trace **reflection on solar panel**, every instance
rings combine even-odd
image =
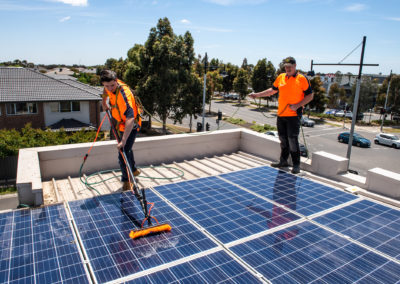
[[[346,235],[362,243],[378,250],[400,260],[400,211],[366,200],[364,200],[314,219],[318,222]]]
[[[303,215],[308,216],[358,198],[355,196],[329,187],[273,168],[265,166],[237,172],[220,175],[224,179],[241,186],[262,196],[285,206]]]
[[[66,282],[85,283],[89,283],[81,258],[66,215],[65,209],[63,205],[57,205],[39,209],[29,210],[20,210],[8,213],[0,214],[0,283],[61,283]]]
[[[400,265],[328,231],[309,222],[302,223],[256,239],[231,247],[234,252],[250,265],[274,283],[315,283],[350,283],[360,282],[367,283],[397,283],[400,278]]]
[[[210,255],[199,258],[149,275],[126,283],[158,283],[162,284],[167,283],[261,283],[261,281],[250,273],[224,251],[220,251]]]
[[[98,282],[110,281],[188,256],[216,247],[216,244],[197,229],[152,192],[148,190],[147,197],[151,201],[156,203],[151,215],[156,216],[160,223],[167,222],[174,228],[170,232],[134,240],[129,238],[129,233],[135,226],[139,228],[143,214],[136,199],[131,192],[101,196],[90,199],[68,202],[78,229],[79,233]]]
[[[209,177],[200,179],[172,184],[165,185],[156,187],[155,190],[161,194],[200,225],[224,243],[228,243],[290,222],[299,219],[299,217],[282,208],[255,196],[235,186],[216,177]]]

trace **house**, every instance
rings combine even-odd
[[[47,71],[46,74],[51,74],[55,75],[53,74],[64,75],[73,75],[74,73],[75,72],[69,69],[70,68],[62,67],[57,67],[59,68],[54,68],[50,70]]]
[[[59,80],[38,72],[31,69],[11,67],[0,67],[0,129],[20,129],[24,127],[26,123],[30,122],[34,128],[46,128],[56,124],[60,126],[60,122],[65,122],[70,123],[72,119],[79,122],[82,127],[98,127],[100,116],[100,111],[101,91],[97,88],[86,85],[74,80]]]

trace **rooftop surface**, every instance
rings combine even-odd
[[[14,67],[0,67],[0,102],[23,102],[42,101],[85,100],[100,100],[100,92],[93,88],[72,80],[58,80],[56,79],[31,69]]]
[[[94,147],[84,172],[93,173],[88,179],[99,193],[86,189],[77,176],[76,170],[89,146],[85,144],[29,149],[20,154],[20,164],[25,154],[39,159],[44,206],[36,209],[14,210],[0,214],[0,281],[7,283],[21,282],[52,283],[74,282],[79,283],[400,283],[400,211],[397,207],[377,201],[363,195],[347,192],[348,184],[319,176],[306,170],[297,176],[285,171],[269,167],[279,143],[273,139],[244,130],[230,130],[201,135],[173,135],[169,137],[141,138],[135,144],[135,158],[146,166],[158,165],[163,167],[149,168],[142,167],[143,172],[138,178],[139,186],[146,189],[147,199],[154,204],[150,212],[161,223],[170,223],[172,231],[133,240],[128,237],[130,231],[141,226],[143,215],[139,204],[131,192],[121,192],[118,169],[107,173],[98,173],[99,169],[112,169],[116,163],[115,142],[100,142]],[[323,167],[324,160],[315,156],[312,161],[302,159],[302,170]],[[333,155],[325,155],[323,159],[331,159],[329,170],[342,161]],[[16,183],[23,184],[20,176]]]

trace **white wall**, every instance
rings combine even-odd
[[[89,103],[88,101],[81,101],[80,104],[80,111],[78,112],[51,112],[50,103],[51,102],[45,102],[43,105],[44,110],[44,114],[45,126],[48,126],[53,124],[56,123],[62,119],[71,119],[71,118],[75,119],[84,123],[90,124]]]

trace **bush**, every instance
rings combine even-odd
[[[267,131],[273,131],[277,130],[277,128],[273,126],[267,124],[261,125],[255,124],[250,127],[251,129],[258,132],[263,133]]]
[[[79,143],[91,142],[94,141],[96,135],[96,131],[87,131],[83,130],[75,132],[66,132],[62,129],[58,131],[52,131],[32,128],[30,123],[24,126],[24,128],[19,131],[14,129],[10,130],[0,130],[0,158],[4,158],[8,156],[14,156],[18,154],[19,149],[26,148],[48,146],[55,145]],[[98,140],[102,140],[103,134],[99,134]]]

